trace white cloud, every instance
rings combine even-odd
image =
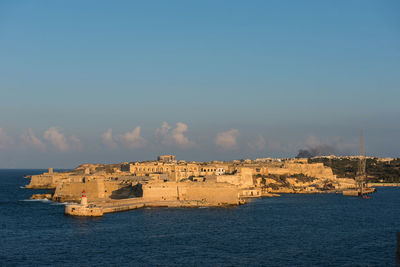
[[[5,131],[1,128],[0,129],[0,150],[5,149],[7,149],[11,144],[12,146],[13,141],[12,138],[7,135]]]
[[[137,148],[144,147],[146,144],[147,143],[145,139],[141,136],[140,135],[141,128],[142,127],[138,126],[136,128],[131,131],[119,136],[119,140],[131,148]]]
[[[176,123],[176,128],[173,129],[167,122],[163,122],[161,128],[157,128],[155,133],[157,137],[161,139],[161,143],[165,145],[176,145],[181,148],[187,148],[191,147],[196,144],[195,143],[189,140],[184,134],[188,129],[188,127],[185,123],[179,122]]]
[[[163,122],[161,128],[157,128],[155,133],[157,137],[158,136],[164,136],[168,134],[168,133],[172,127],[170,126],[169,126],[167,122]]]
[[[236,148],[237,144],[237,139],[240,134],[238,129],[232,129],[227,131],[219,133],[215,139],[215,143],[217,147],[220,147],[227,150]]]
[[[38,150],[44,151],[46,150],[46,146],[34,133],[32,129],[28,129],[28,130],[24,132],[21,136],[22,143],[30,147],[40,149]]]
[[[257,140],[253,141],[255,142],[250,142],[248,143],[249,147],[253,150],[263,150],[265,148],[266,142],[264,138],[260,135],[259,135]]]
[[[71,144],[71,148],[77,150],[81,150],[83,146],[83,144],[81,140],[77,137],[75,135],[71,135],[69,139]]]
[[[116,149],[118,145],[117,144],[114,140],[112,134],[112,130],[111,128],[106,131],[108,132],[103,133],[102,136],[102,143],[108,147],[108,148],[112,149]]]
[[[184,134],[187,130],[188,129],[187,125],[181,122],[179,122],[175,125],[177,126],[172,132],[172,137],[175,142],[178,146],[185,147],[190,146],[191,144],[187,137],[184,136]]]
[[[61,152],[63,152],[68,151],[70,147],[69,146],[65,137],[63,133],[59,132],[61,131],[55,127],[50,127],[49,129],[45,131],[44,136],[45,139],[51,142],[51,143],[55,148]]]

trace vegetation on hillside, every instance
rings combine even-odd
[[[389,162],[387,161],[379,161],[378,158],[373,158],[371,159],[367,159],[366,164],[366,170],[367,178],[368,182],[381,182],[400,183],[400,158],[395,159]],[[335,158],[331,159],[327,158],[310,158],[308,163],[313,163],[322,162],[324,165],[332,168],[334,174],[338,177],[355,178],[357,174],[359,163],[359,159],[341,158]]]

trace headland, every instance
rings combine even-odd
[[[135,209],[145,207],[220,207],[244,204],[252,198],[263,197],[273,197],[286,193],[343,193],[353,191],[353,196],[358,192],[356,178],[347,176],[338,177],[335,167],[322,162],[318,162],[305,158],[295,158],[283,159],[265,158],[253,160],[246,160],[199,162],[178,160],[172,155],[159,156],[157,160],[137,162],[126,162],[118,164],[82,164],[73,170],[64,172],[54,172],[51,167],[48,172],[38,175],[29,175],[30,183],[26,188],[37,189],[49,189],[48,194],[35,194],[31,198],[46,198],[58,202],[71,202],[66,206],[65,213],[69,215],[84,216],[101,216],[106,213]],[[370,193],[375,190],[366,186],[364,192]]]

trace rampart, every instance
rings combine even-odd
[[[323,178],[336,179],[336,177],[333,173],[331,168],[324,166],[323,163],[286,163],[279,167],[269,167],[268,170],[269,174],[282,175],[286,175],[303,174],[312,177],[319,178]]]
[[[83,181],[74,181],[72,179],[61,181],[57,185],[55,192],[53,196],[53,200],[61,202],[79,202],[81,198],[81,193],[84,189],[87,193],[88,197],[88,201],[94,201],[103,200],[110,197],[114,191],[118,190],[126,185],[122,184],[117,181],[105,181],[104,178],[94,178],[90,179],[83,179]]]
[[[218,205],[229,204],[239,204],[239,189],[235,186],[223,183],[209,182],[193,182],[187,181],[185,182],[176,182],[154,183],[149,183],[143,186],[143,199],[147,201],[172,201],[176,200],[185,201],[198,201],[210,204]]]

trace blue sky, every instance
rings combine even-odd
[[[338,154],[357,154],[360,129],[364,132],[367,155],[398,157],[400,149],[400,16],[400,1],[97,1],[0,1],[0,168],[56,167],[70,168],[84,162],[115,162],[152,159],[161,153],[175,153],[179,159],[201,160],[296,156],[298,149],[325,144],[335,148]]]

